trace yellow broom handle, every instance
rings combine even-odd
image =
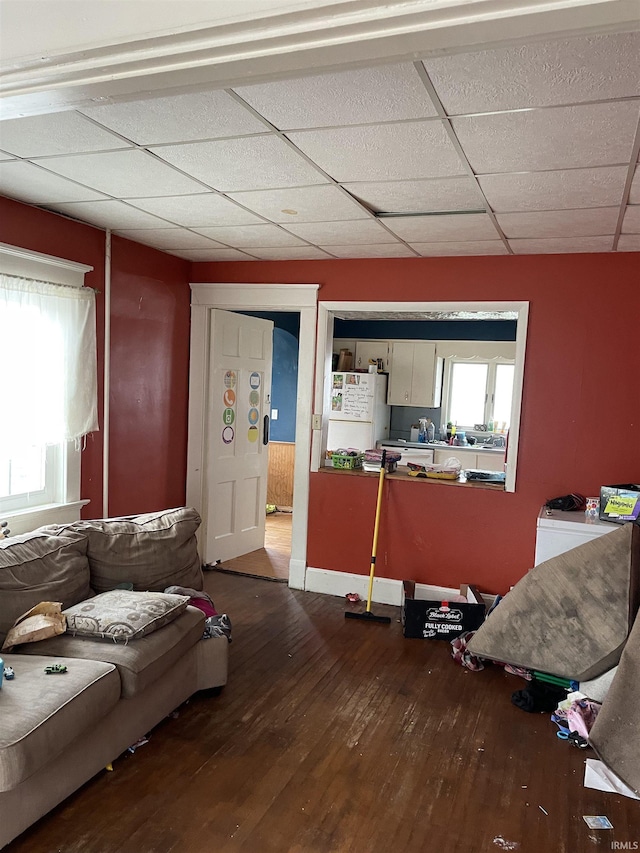
[[[373,584],[374,579],[378,537],[380,516],[383,491],[383,484],[385,475],[386,451],[383,450],[379,478],[377,500],[372,548],[372,550],[368,592],[366,608],[366,612],[371,612],[371,607]]]

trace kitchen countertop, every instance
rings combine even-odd
[[[379,443],[380,446],[388,446],[401,448],[406,447],[417,449],[450,450],[453,453],[460,451],[464,453],[466,451],[474,452],[505,453],[505,447],[485,447],[479,444],[462,446],[456,445],[451,445],[444,443],[425,443],[397,440],[385,440]]]
[[[399,465],[395,472],[385,475],[385,480],[393,480],[439,486],[452,486],[476,489],[488,489],[496,491],[505,491],[505,484],[486,481],[467,481],[463,473],[455,480],[428,478],[421,478],[408,476],[409,468]],[[316,473],[360,477],[379,478],[379,473],[367,472],[362,469],[335,469],[331,467],[320,467]]]

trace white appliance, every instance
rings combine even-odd
[[[386,404],[387,390],[387,375],[346,371],[331,373],[331,411],[328,424],[327,450],[351,447],[362,451],[375,448],[380,440],[389,439],[390,407]]]
[[[395,441],[391,443],[381,442],[379,447],[386,447],[400,453],[401,458],[398,464],[406,466],[409,463],[424,465],[430,464],[434,462],[434,450],[425,448],[415,448]]]
[[[615,530],[619,525],[586,517],[583,511],[571,511],[549,510],[543,506],[538,516],[537,523],[535,557],[534,566],[571,549]]]

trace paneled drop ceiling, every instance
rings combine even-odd
[[[156,94],[146,97],[0,121],[0,193],[75,218],[192,261],[357,258],[631,251],[640,251],[640,31],[582,36],[517,45],[228,88]]]

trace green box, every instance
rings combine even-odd
[[[355,456],[336,454],[332,454],[332,464],[334,468],[345,469],[357,469],[362,467],[363,459],[363,454]]]

